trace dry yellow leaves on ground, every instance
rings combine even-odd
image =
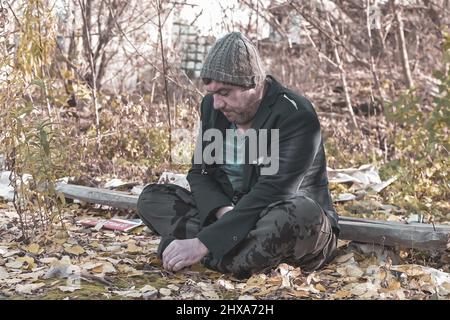
[[[65,247],[64,250],[68,253],[76,255],[80,255],[84,253],[85,253],[85,251],[82,247],[78,245],[76,245],[69,247]]]

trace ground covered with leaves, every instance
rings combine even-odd
[[[288,264],[282,264],[268,272],[254,275],[248,279],[241,280],[206,269],[199,264],[177,273],[165,271],[156,255],[159,239],[145,227],[139,227],[128,233],[81,226],[76,222],[86,217],[103,217],[118,214],[111,211],[86,208],[73,204],[63,218],[66,229],[34,237],[27,245],[21,241],[17,215],[11,203],[2,202],[0,206],[0,299],[450,299],[450,258],[448,252],[432,254],[409,250],[403,251],[385,247],[340,241],[336,258],[323,269],[309,274]]]

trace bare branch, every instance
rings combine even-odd
[[[401,16],[401,12],[396,7],[395,0],[391,0],[391,4],[395,17],[397,24],[397,31],[399,38],[398,38],[400,50],[401,50],[400,55],[405,81],[408,88],[412,88],[414,85],[411,74],[411,71],[409,63],[408,55],[404,33],[403,21]]]
[[[87,52],[91,69],[92,74],[92,78],[91,89],[93,100],[95,112],[96,140],[97,151],[101,150],[100,149],[100,138],[101,140],[100,134],[99,111],[99,107],[97,98],[97,94],[96,67],[93,58],[93,51],[91,46],[91,42],[90,33],[88,29],[88,23],[86,13],[86,8],[80,0],[77,0],[81,8],[83,21],[84,23],[86,35],[86,43],[88,51]]]
[[[171,166],[172,164],[172,134],[171,115],[170,104],[168,94],[168,87],[166,74],[167,74],[164,49],[162,34],[161,13],[162,9],[161,0],[158,0],[158,8],[157,6],[158,14],[158,28],[160,43],[162,62],[163,66],[164,84],[165,98],[166,102],[167,112],[169,131],[169,162]]]

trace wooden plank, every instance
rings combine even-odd
[[[138,196],[129,194],[125,192],[123,192],[106,189],[95,188],[82,186],[67,184],[58,184],[56,190],[64,194],[66,198],[75,199],[81,200],[85,202],[106,205],[117,208],[126,209],[132,209],[136,210],[137,206]]]
[[[346,217],[341,217],[339,224],[341,228],[341,232],[339,238],[343,240],[349,240],[366,243],[370,243],[389,246],[395,246],[405,248],[412,248],[428,250],[438,249],[445,250],[450,238],[450,226],[438,225],[433,226],[428,224],[404,224],[397,222],[367,220],[357,221],[347,220]]]
[[[431,249],[445,250],[450,238],[450,226],[440,225],[433,226],[428,224],[405,224],[405,223],[347,217],[341,216],[339,223],[341,230],[340,239],[345,240],[349,240],[366,243],[372,243],[381,245],[430,250]],[[76,199],[91,203],[106,205],[117,208],[136,210],[138,197],[124,192],[67,184],[58,184],[57,190],[63,193],[67,198]]]

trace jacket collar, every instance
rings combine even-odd
[[[271,107],[275,102],[280,92],[282,92],[283,87],[281,85],[273,76],[269,75],[267,77],[268,82],[267,83],[267,90],[265,95],[262,100],[257,112],[252,122],[251,128],[256,129],[260,129],[269,116],[271,112]]]

